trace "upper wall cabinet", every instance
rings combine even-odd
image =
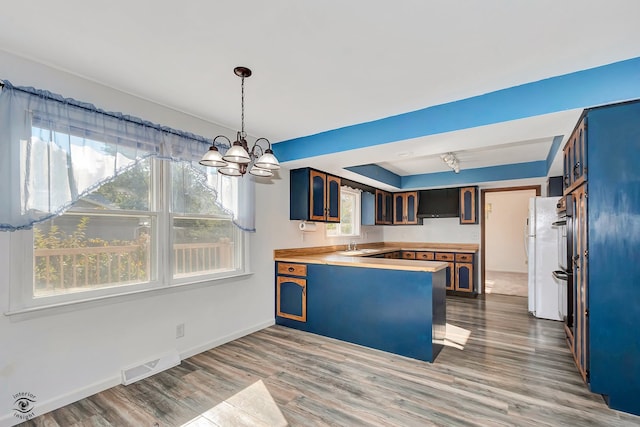
[[[341,178],[323,172],[308,168],[299,169],[291,170],[290,175],[290,219],[295,220],[329,222],[340,222],[340,190]]]
[[[567,194],[574,189],[581,185],[587,178],[587,167],[586,116],[578,124],[568,140],[564,149],[564,175],[563,179],[564,189],[564,193]]]
[[[412,192],[394,193],[393,198],[394,211],[393,218],[393,224],[421,224],[422,220],[417,218],[418,204],[418,194],[417,190]]]
[[[464,187],[460,188],[460,224],[478,224],[478,199],[477,195],[478,187],[474,186],[472,187]]]
[[[381,190],[376,189],[375,208],[376,211],[375,222],[376,225],[388,225],[393,224],[393,196],[391,193]]]

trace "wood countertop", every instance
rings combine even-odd
[[[357,267],[432,272],[438,271],[448,266],[447,262],[398,259],[372,258],[374,255],[398,251],[417,251],[471,253],[477,253],[479,248],[478,244],[456,244],[400,242],[363,243],[357,251],[346,251],[344,245],[285,249],[274,250],[274,260],[281,262],[308,263],[315,264],[337,265]]]
[[[443,269],[447,267],[449,263],[437,261],[422,261],[398,259],[372,258],[365,256],[370,254],[351,256],[340,255],[336,253],[324,253],[320,254],[295,255],[283,256],[276,256],[274,261],[313,264],[320,264],[367,268],[412,271],[435,272]]]
[[[414,242],[379,242],[375,243],[364,243],[358,246],[360,249],[371,250],[375,249],[377,251],[359,255],[360,256],[368,256],[383,253],[398,251],[417,251],[440,252],[477,253],[479,249],[479,244],[473,244],[458,243],[452,244],[448,243]],[[281,249],[274,250],[274,259],[285,256],[294,256],[309,255],[328,254],[340,252],[345,252],[345,245],[334,245],[332,246],[326,246],[299,248]]]

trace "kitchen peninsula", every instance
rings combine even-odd
[[[449,263],[438,261],[416,261],[415,254],[424,251],[444,250],[442,245],[417,248],[377,243],[368,245],[360,250],[344,251],[342,247],[326,247],[276,250],[273,255],[276,262],[276,323],[282,325],[425,361],[433,362],[442,347],[446,330],[446,286]],[[466,251],[472,254],[477,251],[477,245],[456,245],[455,252]],[[411,253],[414,258],[402,259],[404,252]]]

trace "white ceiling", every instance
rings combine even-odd
[[[108,86],[233,129],[239,128],[239,79],[231,72],[236,65],[250,66],[254,74],[246,83],[246,125],[248,133],[277,142],[411,111],[546,78],[640,56],[640,0],[585,1],[581,0],[539,0],[526,2],[507,0],[398,0],[329,0],[312,2],[296,0],[192,1],[151,0],[95,2],[83,0],[66,0],[62,2],[4,0],[0,20],[0,49],[77,75]],[[307,165],[329,170],[359,164],[376,163],[402,176],[447,170],[437,155],[451,150],[458,154],[462,169],[545,159],[553,137],[571,132],[580,111],[571,111],[389,144],[395,151],[410,153],[418,159],[389,156],[390,151],[377,147],[295,161],[290,166]]]

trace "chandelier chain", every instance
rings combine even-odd
[[[244,117],[245,119],[244,112],[244,81],[245,79],[244,74],[241,78],[241,137],[245,139],[246,136],[244,128]]]

